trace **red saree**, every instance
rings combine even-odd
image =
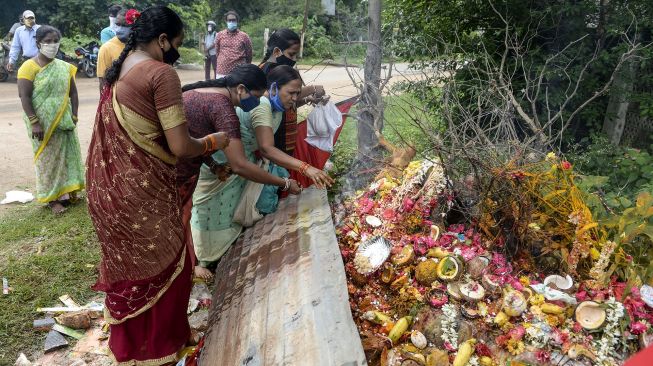
[[[180,82],[175,71],[167,65],[152,60],[136,64],[112,89],[104,88],[101,98],[87,160],[88,207],[103,251],[99,277],[93,288],[106,293],[105,308],[105,319],[111,326],[109,347],[119,365],[159,365],[175,361],[177,353],[187,342],[190,332],[186,311],[192,283],[192,269],[185,245],[187,238],[182,218],[181,202],[176,185],[176,160],[167,147],[163,131],[185,122],[181,100]]]

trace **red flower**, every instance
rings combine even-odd
[[[442,297],[434,296],[430,299],[430,305],[436,308],[440,308],[441,307],[448,302],[448,297],[445,295],[440,296]]]
[[[476,348],[475,350],[477,355],[481,357],[491,357],[492,355],[492,353],[489,347],[484,343],[478,343],[477,345],[476,343]]]
[[[564,170],[570,170],[572,168],[572,164],[570,162],[566,161],[562,161],[561,164],[561,168]]]
[[[134,9],[130,9],[126,12],[125,16],[125,20],[127,24],[132,25],[139,17],[140,19],[141,14],[138,10]]]

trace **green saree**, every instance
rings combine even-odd
[[[77,70],[74,66],[60,60],[55,59],[43,68],[33,65],[24,65],[30,62],[36,64],[33,60],[27,61],[23,66],[34,70],[33,83],[32,104],[37,115],[44,132],[44,137],[42,141],[31,138],[32,127],[26,114],[23,118],[33,147],[36,176],[36,197],[39,202],[45,203],[54,201],[67,194],[72,194],[84,188],[84,171],[81,159],[80,145],[76,130],[76,126],[72,118],[72,111],[69,95],[72,81]]]

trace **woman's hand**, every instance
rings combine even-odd
[[[288,192],[291,194],[296,195],[301,193],[303,189],[299,184],[297,181],[291,179],[290,182],[290,186]]]
[[[213,133],[212,135],[216,144],[216,146],[215,146],[217,150],[223,150],[228,146],[230,142],[230,138],[229,137],[226,133],[223,132]]]
[[[312,180],[316,187],[322,189],[326,187],[331,187],[334,181],[328,174],[323,171],[311,166],[307,169],[305,174],[308,178]]]
[[[44,137],[44,132],[40,123],[36,123],[32,125],[32,138],[39,139],[37,140],[42,141]]]
[[[228,164],[215,164],[212,168],[211,170],[213,174],[217,176],[219,180],[224,182],[225,181],[231,176],[232,172],[231,166]]]

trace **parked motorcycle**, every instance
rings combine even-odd
[[[75,49],[75,53],[78,58],[78,68],[89,78],[95,78],[97,74],[97,61],[99,50],[99,44],[95,40],[86,45],[82,46]]]
[[[6,67],[9,59],[9,54],[10,46],[8,42],[6,41],[2,41],[1,45],[0,54],[0,82],[2,82],[6,81],[9,77],[9,73]]]

